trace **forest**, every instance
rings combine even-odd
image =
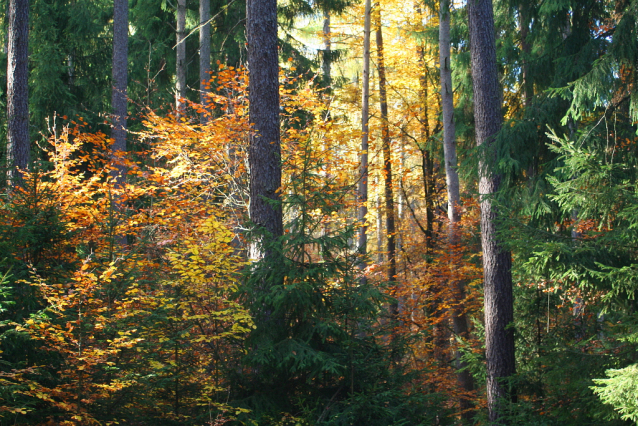
[[[0,31],[0,191],[0,425],[176,425],[209,426],[638,425],[638,153],[638,0],[86,0],[0,0],[4,11]]]

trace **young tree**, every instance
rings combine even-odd
[[[112,96],[113,123],[112,136],[115,141],[112,146],[112,152],[120,151],[125,152],[127,148],[126,144],[127,130],[127,88],[128,72],[127,68],[128,62],[128,28],[129,26],[128,15],[129,0],[114,0],[113,37],[112,77],[113,81]],[[125,172],[124,167],[119,166],[117,172],[116,180],[121,185],[124,181],[124,176]]]
[[[8,31],[7,90],[7,110],[8,130],[7,151],[8,181],[10,186],[18,184],[22,181],[16,169],[17,168],[24,170],[28,165],[30,154],[29,129],[28,84],[28,48],[29,26],[29,0],[10,0],[9,5],[8,21],[9,26]]]
[[[502,414],[501,400],[510,397],[507,385],[501,381],[515,373],[514,340],[513,329],[508,327],[513,321],[513,298],[511,268],[511,254],[502,247],[497,235],[497,221],[499,213],[493,201],[493,197],[499,189],[502,177],[492,170],[495,153],[490,148],[493,144],[495,136],[500,130],[502,121],[501,108],[501,96],[497,70],[493,8],[491,0],[470,0],[467,5],[470,35],[471,62],[474,98],[475,127],[477,146],[482,147],[483,154],[479,161],[479,188],[481,211],[481,235],[483,254],[484,278],[484,306],[487,366],[487,391],[490,422],[498,422]]]
[[[182,100],[186,97],[186,44],[185,40],[186,6],[186,0],[177,0],[176,29],[176,88],[175,101],[176,109],[179,113],[184,107]]]
[[[279,204],[281,181],[280,123],[279,110],[280,106],[277,25],[277,0],[248,0],[246,5],[247,21],[246,29],[248,49],[249,91],[249,115],[253,128],[250,136],[249,155],[250,177],[250,219],[256,226],[264,231],[269,238],[275,239],[283,235],[283,225],[282,210]],[[252,259],[262,258],[265,254],[257,244],[252,244],[250,254]]]
[[[367,249],[367,227],[365,222],[367,213],[368,189],[368,138],[369,128],[368,124],[369,120],[369,73],[370,51],[371,5],[371,0],[366,0],[365,5],[363,59],[362,103],[361,113],[362,133],[360,163],[360,173],[357,194],[358,208],[357,219],[359,223],[358,238],[358,250],[361,255],[365,256]],[[365,263],[361,262],[360,267],[364,269]]]
[[[379,91],[381,120],[384,186],[385,204],[387,256],[388,260],[387,280],[391,283],[395,283],[397,274],[396,259],[396,236],[394,206],[393,183],[390,133],[388,118],[388,103],[387,98],[386,75],[383,47],[383,38],[381,20],[381,12],[379,8],[375,14],[377,57],[377,64],[379,76]],[[395,321],[398,316],[398,303],[394,302],[390,307],[390,314]]]
[[[200,22],[199,43],[199,70],[200,92],[200,102],[203,106],[207,106],[207,97],[208,89],[206,83],[210,78],[211,35],[210,14],[210,0],[200,0],[199,7]],[[200,120],[202,124],[206,122],[206,115],[202,112],[200,115]]]

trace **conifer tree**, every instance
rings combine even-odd
[[[479,163],[479,189],[481,209],[481,238],[483,250],[484,284],[484,304],[487,370],[487,391],[490,422],[498,423],[503,413],[503,401],[511,396],[507,384],[503,380],[513,375],[515,371],[513,320],[513,297],[511,267],[511,255],[504,247],[497,234],[497,222],[499,213],[493,198],[500,188],[501,178],[493,169],[495,152],[491,148],[494,144],[494,139],[501,127],[502,120],[501,109],[501,97],[496,60],[495,35],[492,0],[470,0],[467,5],[470,34],[471,64],[474,89],[474,109],[477,146],[481,147],[483,153]]]
[[[279,100],[279,80],[277,22],[277,7],[276,0],[248,0],[246,7],[247,20],[246,29],[248,49],[249,90],[250,104],[249,117],[253,127],[250,138],[249,154],[250,176],[250,218],[254,225],[270,239],[275,240],[283,234],[283,223],[282,210],[280,205],[281,167]],[[251,248],[251,258],[258,259],[263,257],[262,247],[254,243]]]
[[[27,170],[30,154],[29,127],[28,82],[29,8],[29,0],[10,0],[8,14],[8,39],[7,84],[7,138],[7,151],[8,181],[10,186],[20,184],[21,178],[16,169]]]

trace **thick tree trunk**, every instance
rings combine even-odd
[[[176,95],[175,103],[177,112],[179,113],[183,112],[184,108],[183,100],[186,96],[186,49],[185,34],[186,6],[186,0],[177,0],[176,31],[176,79]]]
[[[396,262],[396,236],[394,206],[393,181],[391,154],[391,144],[388,117],[388,113],[387,94],[382,31],[381,22],[381,14],[380,10],[376,14],[376,27],[377,63],[379,75],[379,90],[381,117],[384,186],[385,202],[386,232],[386,244],[388,264],[387,275],[387,280],[392,286],[396,286],[396,277],[397,273]],[[394,302],[390,307],[390,311],[393,321],[398,320],[398,302]]]
[[[7,160],[8,174],[7,178],[9,186],[20,185],[22,181],[21,176],[17,169],[26,170],[29,164],[30,152],[29,126],[28,87],[28,48],[29,26],[29,0],[10,0],[9,4],[8,23],[7,108]]]
[[[250,181],[250,219],[257,227],[263,229],[270,238],[279,238],[283,233],[282,209],[279,203],[280,197],[279,192],[281,185],[280,122],[279,111],[279,79],[277,25],[277,0],[247,0],[247,28],[249,87],[249,117],[254,126],[251,133],[249,151]],[[251,258],[256,259],[265,256],[258,244],[253,244],[250,249]]]
[[[369,106],[370,48],[371,6],[371,0],[365,0],[363,59],[362,100],[362,136],[360,162],[360,174],[357,194],[358,208],[357,219],[359,223],[358,240],[358,250],[361,255],[365,256],[367,252],[367,227],[366,223],[368,192],[368,160]],[[361,260],[360,265],[361,270],[365,268],[365,262]]]
[[[450,0],[440,0],[439,50],[440,56],[439,60],[440,70],[442,114],[443,118],[444,150],[448,203],[448,239],[451,250],[458,250],[460,241],[458,228],[461,217],[459,176],[457,170],[457,161],[451,65],[450,42]],[[452,305],[452,320],[454,332],[458,336],[466,338],[468,333],[467,319],[462,305],[465,299],[465,289],[463,280],[451,280],[454,298]],[[456,374],[459,385],[464,391],[471,392],[474,388],[473,379],[469,371],[464,369],[466,365],[461,360],[459,349],[455,350],[456,366],[460,371]],[[472,405],[470,400],[466,398],[461,398],[460,403],[463,418],[470,420],[473,414],[471,411]],[[450,266],[457,271],[461,266],[456,262]]]
[[[498,191],[501,179],[499,175],[490,170],[493,162],[493,151],[489,149],[502,124],[501,107],[501,96],[496,62],[495,35],[492,0],[471,0],[467,3],[470,34],[471,62],[474,90],[474,108],[477,146],[485,145],[487,154],[479,161],[479,187],[481,210],[481,232],[483,251],[484,281],[484,302],[487,368],[487,391],[490,421],[497,424],[502,413],[501,401],[512,396],[502,379],[507,378],[515,373],[514,335],[513,329],[509,328],[513,321],[513,299],[511,269],[511,254],[503,249],[497,237],[496,224],[499,213],[490,198]]]
[[[114,140],[112,147],[113,152],[119,151],[124,152],[127,150],[127,75],[128,51],[128,28],[129,24],[128,17],[128,0],[114,0],[114,11],[112,73],[113,84],[112,95],[113,125],[112,132],[112,136]],[[122,185],[124,181],[126,171],[124,165],[118,165],[117,171],[114,171],[117,185]]]
[[[200,0],[199,7],[200,24],[199,41],[199,69],[200,91],[200,103],[204,106],[206,106],[208,102],[207,95],[208,92],[207,83],[210,79],[211,34],[210,15],[210,0]],[[207,121],[207,115],[204,113],[200,113],[200,122],[204,125]]]

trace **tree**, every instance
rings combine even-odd
[[[8,181],[10,186],[21,183],[21,179],[16,169],[26,170],[28,166],[30,155],[29,125],[28,86],[28,49],[29,27],[29,0],[10,0],[9,5],[8,21],[9,25],[8,32],[7,100],[8,139],[7,148]]]
[[[207,94],[209,91],[207,83],[210,77],[211,35],[210,14],[210,0],[200,0],[199,5],[200,28],[199,37],[200,42],[199,47],[199,65],[200,99],[200,104],[205,107],[208,103]],[[200,113],[200,121],[203,123],[207,122],[205,113]]]
[[[495,36],[492,0],[470,0],[467,5],[470,35],[471,62],[474,97],[475,130],[477,146],[483,150],[479,162],[479,188],[481,211],[481,237],[483,253],[484,279],[484,305],[487,369],[487,391],[490,422],[498,422],[502,412],[502,400],[510,397],[508,385],[502,381],[515,373],[514,344],[514,331],[510,326],[513,321],[513,296],[511,270],[511,254],[503,248],[497,233],[497,222],[499,214],[493,198],[500,188],[501,176],[494,171],[495,153],[491,148],[494,144],[494,139],[501,127],[501,97],[496,60]]]
[[[370,52],[371,12],[371,0],[365,0],[363,59],[362,94],[361,119],[361,147],[359,177],[357,193],[358,210],[357,215],[357,219],[359,223],[358,236],[358,250],[361,255],[365,256],[367,252],[367,227],[366,222],[368,195],[368,149],[369,127],[369,74]],[[360,267],[363,269],[366,263],[362,260]]]
[[[457,170],[456,129],[454,118],[453,92],[450,47],[450,0],[441,0],[439,18],[439,55],[441,90],[441,99],[443,130],[443,141],[448,203],[448,239],[451,250],[456,250],[460,242],[458,226],[461,218],[459,179]],[[452,320],[454,333],[461,338],[467,338],[468,327],[464,304],[465,296],[464,284],[462,280],[451,280],[450,284],[453,288],[454,299],[452,303]],[[474,387],[473,378],[460,358],[460,352],[457,348],[455,354],[458,371],[458,383],[466,391],[472,391]],[[461,398],[460,407],[465,418],[471,417],[471,412],[466,412],[473,404],[465,398]],[[452,266],[457,269],[462,266],[457,262]]]
[[[177,0],[176,25],[176,85],[175,102],[176,110],[180,113],[184,108],[183,101],[186,97],[186,44],[185,39],[186,35],[185,31],[186,21],[186,0]]]
[[[387,96],[386,73],[383,49],[383,39],[381,17],[381,11],[379,7],[375,14],[377,57],[377,64],[379,76],[379,94],[381,118],[384,187],[386,228],[386,245],[388,260],[387,280],[389,283],[396,284],[397,267],[396,264],[396,236],[394,203],[393,182],[390,132],[388,118],[388,105]],[[390,308],[390,313],[394,322],[398,318],[399,312],[398,302],[393,302]]]
[[[280,201],[281,175],[280,123],[279,110],[279,80],[277,22],[277,7],[276,0],[248,0],[246,6],[247,21],[246,29],[248,49],[249,91],[249,116],[253,129],[250,136],[249,156],[250,176],[250,219],[258,229],[258,232],[264,232],[268,239],[276,239],[283,234],[283,219]],[[265,255],[257,244],[251,246],[251,258],[261,258]]]
[[[115,141],[112,146],[112,151],[117,152],[126,152],[127,148],[126,144],[127,132],[127,93],[128,71],[128,30],[129,26],[128,13],[128,0],[114,0],[113,39],[113,62],[112,77],[113,81],[112,96],[113,121],[112,136]],[[121,165],[117,167],[116,178],[119,184],[123,184],[125,177],[125,168]]]

